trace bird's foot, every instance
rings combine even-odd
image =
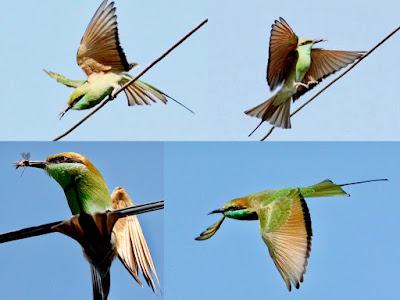
[[[110,101],[114,100],[116,98],[116,94],[119,90],[119,88],[118,87],[114,88],[115,89],[111,92],[110,97]]]
[[[314,80],[313,81],[309,81],[307,84],[307,88],[309,88],[310,85],[314,84],[318,84],[318,81]]]
[[[308,84],[305,84],[301,82],[296,82],[295,81],[294,86],[296,89],[300,86],[302,86],[306,88],[308,88]]]
[[[307,84],[305,84],[301,82],[295,82],[294,85],[296,89],[300,86],[302,86],[308,89],[309,89],[310,85],[314,84],[318,84],[318,81],[311,81],[307,82]]]

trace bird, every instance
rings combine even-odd
[[[110,95],[112,99],[119,88],[134,78],[127,72],[138,67],[138,63],[129,63],[121,46],[118,33],[116,10],[113,2],[107,5],[108,0],[104,0],[100,5],[91,20],[82,38],[77,54],[77,62],[87,76],[87,80],[71,80],[59,74],[50,71],[44,70],[46,74],[68,87],[75,88],[68,100],[66,106],[59,115],[60,120],[69,109],[82,110],[92,108],[102,101],[105,97]],[[150,105],[158,100],[166,104],[168,98],[175,101],[186,108],[185,106],[153,86],[137,79],[136,81],[124,89],[128,102],[128,106],[141,105]]]
[[[291,100],[295,101],[313,88],[325,78],[359,59],[363,55],[364,51],[351,51],[329,50],[312,47],[316,44],[327,40],[324,38],[310,39],[306,38],[299,39],[285,20],[281,16],[272,26],[269,47],[269,55],[266,78],[272,92],[279,86],[283,84],[279,91],[268,100],[255,107],[245,111],[247,115],[261,119],[260,124],[250,133],[249,137],[255,132],[264,121],[268,121],[273,126],[286,129],[291,128],[290,115],[290,108]]]
[[[341,188],[344,186],[365,183],[375,181],[385,181],[388,179],[377,179],[337,185],[330,180],[325,180],[317,184],[307,187],[300,188],[295,187],[271,190],[256,193],[229,201],[220,209],[214,210],[208,214],[220,213],[224,215],[221,220],[209,227],[195,239],[201,241],[206,240],[213,236],[220,227],[226,217],[238,220],[260,220],[260,233],[264,242],[268,246],[269,253],[285,283],[288,290],[291,291],[292,285],[298,289],[305,273],[311,249],[312,230],[310,213],[305,198],[317,197],[350,196]]]
[[[84,257],[89,261],[91,268],[93,291],[93,298],[102,300],[107,299],[110,287],[110,271],[111,263],[117,256],[138,284],[143,286],[139,278],[138,268],[143,275],[147,283],[157,295],[156,286],[153,279],[152,271],[160,289],[157,272],[139,222],[135,215],[120,219],[109,210],[133,206],[133,202],[123,187],[116,187],[111,195],[101,174],[95,166],[83,155],[71,152],[66,152],[47,157],[44,161],[23,160],[15,163],[15,167],[31,167],[45,170],[62,187],[68,202],[69,207],[73,215],[71,219],[63,222],[55,227],[53,231],[58,231],[72,237],[80,243],[83,249]]]

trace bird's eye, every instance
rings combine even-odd
[[[77,97],[72,101],[71,106],[72,106],[84,97],[86,95],[82,94],[84,95],[81,95]]]

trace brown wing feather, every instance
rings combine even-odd
[[[349,51],[331,50],[327,50],[316,48],[311,50],[311,64],[309,69],[302,81],[302,82],[306,84],[310,81],[316,81],[319,83],[325,78],[350,64],[351,64],[362,56],[364,52],[360,51]],[[316,83],[310,84],[308,88],[302,86],[298,88],[297,92],[293,96],[293,101],[297,100],[301,96],[313,88],[318,84]]]
[[[112,2],[105,8],[108,0],[104,0],[99,7],[89,24],[82,39],[77,55],[77,60],[78,64],[88,76],[93,73],[109,71],[111,69],[115,69],[121,71],[128,71],[131,67],[127,60],[122,48],[121,48],[118,34],[117,21],[117,17],[115,14],[114,2]]]
[[[273,218],[266,217],[263,213],[259,213],[262,238],[268,247],[270,255],[284,280],[289,291],[291,290],[291,283],[298,289],[306,270],[307,262],[311,249],[311,241],[312,235],[311,220],[307,205],[304,199],[300,194],[299,189],[294,189],[286,197],[277,199],[269,205],[269,209],[280,209],[280,217],[287,217],[279,228],[274,228],[274,224],[269,224]]]
[[[142,285],[138,277],[138,268],[140,269],[147,283],[153,290],[156,294],[156,288],[153,280],[152,271],[160,288],[159,281],[153,261],[148,247],[139,222],[136,216],[130,216],[125,218],[118,220],[114,228],[117,238],[117,247],[118,255],[121,261],[137,282]],[[133,202],[132,201],[124,189],[119,187],[114,190],[111,196],[113,203],[113,209],[116,209],[133,206]]]
[[[278,18],[272,26],[269,49],[269,55],[267,71],[267,81],[272,91],[285,80],[297,59],[297,54],[296,47],[297,49],[298,38],[288,24],[283,18]]]

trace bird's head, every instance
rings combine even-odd
[[[241,197],[243,198],[238,198],[230,201],[228,202],[220,209],[215,210],[209,213],[209,214],[220,213],[227,217],[236,219],[241,220],[256,220],[258,219],[257,215],[255,211],[249,208],[248,201],[247,197]]]
[[[70,182],[70,177],[86,177],[91,175],[96,178],[100,178],[103,180],[102,176],[93,164],[83,155],[71,152],[66,152],[47,157],[45,161],[29,161],[25,162],[24,166],[38,168],[43,169],[52,177],[63,187]]]
[[[298,42],[297,48],[304,48],[311,49],[314,45],[314,44],[325,41],[327,40],[323,38],[319,38],[312,40],[314,39],[302,38],[304,39],[299,39]]]
[[[68,201],[71,210],[73,214],[77,214],[83,210],[88,213],[100,212],[111,208],[112,203],[108,189],[101,174],[91,162],[84,156],[80,154],[70,152],[66,152],[51,156],[42,161],[36,161],[26,160],[15,163],[16,167],[30,167],[43,169],[54,179],[58,182],[63,189]]]
[[[72,107],[79,106],[79,103],[78,103],[85,95],[87,91],[86,90],[86,85],[82,85],[74,90],[71,94],[67,102],[67,105]]]
[[[257,220],[258,216],[255,210],[249,208],[247,196],[242,198],[238,198],[228,202],[220,209],[213,210],[210,214],[222,213],[223,215],[222,219],[213,225],[208,228],[195,239],[201,241],[207,239],[214,235],[221,225],[225,218],[225,217],[232,218],[240,220]]]

